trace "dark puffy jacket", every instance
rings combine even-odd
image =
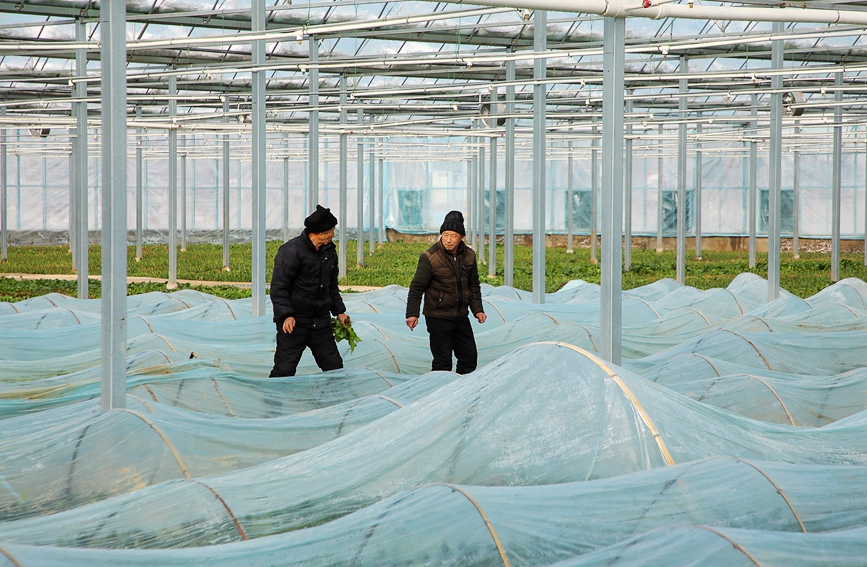
[[[306,327],[319,327],[330,324],[330,316],[343,313],[347,311],[338,289],[338,270],[336,248],[333,243],[324,244],[317,252],[305,229],[299,236],[288,241],[281,246],[276,256],[270,290],[270,294],[274,315],[273,319],[279,329],[287,317],[294,317],[298,325]]]
[[[440,240],[420,256],[416,273],[410,285],[407,300],[406,317],[418,317],[422,295],[424,295],[424,306],[423,313],[425,317],[455,320],[467,317],[470,309],[474,315],[483,311],[477,263],[475,251],[461,241],[454,255],[447,251]]]

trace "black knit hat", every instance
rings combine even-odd
[[[466,234],[463,215],[460,211],[450,211],[446,216],[440,228],[440,234],[447,230],[456,232],[465,237]]]
[[[304,220],[304,224],[308,231],[308,233],[319,233],[326,232],[336,226],[338,222],[337,218],[330,212],[330,209],[317,205],[316,210],[312,213]]]

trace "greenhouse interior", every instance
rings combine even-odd
[[[491,0],[484,2],[390,0],[0,0],[0,273],[14,249],[68,248],[78,294],[46,293],[0,306],[0,566],[563,566],[852,567],[867,565],[867,310],[867,282],[840,273],[843,251],[867,252],[867,6],[855,0]],[[321,359],[305,350],[294,376],[269,377],[283,334],[266,258],[266,243],[314,241],[307,223],[319,204],[335,215],[335,282],[397,242],[437,242],[453,210],[463,212],[465,239],[479,263],[478,301],[487,317],[469,317],[479,362],[471,373],[432,369],[433,331],[411,326],[411,290],[397,282],[359,290],[343,286],[342,300],[357,342],[336,341],[344,367],[322,371]],[[249,298],[231,299],[178,285],[178,252],[197,242],[222,248],[222,271],[230,272],[230,245],[250,244]],[[741,251],[768,264],[764,275],[743,271],[722,287],[700,289],[685,282],[686,262],[700,260],[704,250]],[[781,286],[781,256],[819,250],[829,258],[829,285],[804,298]],[[572,279],[554,291],[546,289],[546,257],[553,247],[588,250],[600,283]],[[128,294],[129,265],[155,244],[168,248],[162,291]],[[628,289],[622,283],[636,249],[673,253],[673,276]],[[100,247],[99,271],[91,274],[93,245]],[[515,272],[531,274],[531,286],[518,287]],[[530,260],[516,257],[518,245],[530,246]],[[95,277],[101,282],[99,299],[88,294]]]

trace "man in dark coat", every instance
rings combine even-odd
[[[316,210],[304,220],[305,229],[299,236],[284,243],[276,254],[270,292],[277,332],[274,365],[269,377],[293,376],[305,348],[310,348],[318,366],[323,371],[343,368],[343,364],[331,328],[331,313],[345,326],[350,323],[338,286],[338,272],[336,248],[332,241],[337,220],[329,210],[317,204]]]
[[[406,324],[412,330],[418,325],[420,304],[423,294],[425,323],[430,336],[430,347],[433,357],[432,370],[452,371],[452,352],[457,359],[456,372],[462,375],[476,370],[478,357],[472,328],[468,315],[470,311],[481,324],[487,319],[482,304],[476,254],[462,239],[466,235],[463,216],[459,211],[451,211],[446,216],[440,230],[441,238],[420,256],[417,269],[409,288],[406,312]]]

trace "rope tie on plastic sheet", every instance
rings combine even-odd
[[[731,291],[726,288],[721,288],[725,291],[732,297],[739,310],[739,314],[743,316],[744,312],[739,302],[736,297]]]
[[[229,411],[232,417],[237,417],[227,400],[220,390],[216,381],[213,377],[211,380],[217,392]]]
[[[179,298],[173,297],[172,295],[165,292],[161,292],[165,295],[170,299],[175,300],[181,303],[187,308],[191,308],[191,305],[190,305]]]
[[[727,541],[729,543],[736,549],[742,553],[757,567],[762,567],[760,563],[748,552],[739,544],[735,541],[724,534],[713,528],[705,526],[694,526],[694,527],[708,531]]]
[[[150,387],[148,383],[143,384],[143,385],[152,398],[154,402],[158,402],[159,401]]]
[[[469,500],[476,509],[482,518],[492,537],[505,567],[511,567],[511,564],[495,529],[489,518],[475,499],[461,488],[453,484],[441,483],[436,483],[449,488],[461,494]]]
[[[555,324],[555,325],[559,326],[560,324],[554,317],[549,314],[544,312],[539,312],[543,315],[547,317],[552,320]]]
[[[191,481],[202,486],[209,490],[221,504],[227,512],[243,540],[247,540],[248,539],[242,526],[225,501],[213,488],[198,480]]]
[[[12,307],[15,313],[20,313],[19,309],[18,311],[14,304],[10,303],[7,304]]]
[[[860,317],[856,311],[852,308],[844,303],[836,302],[833,303],[842,306],[850,311],[856,318],[860,318]]]
[[[784,411],[792,426],[797,425],[794,421],[790,413],[780,397],[770,385],[758,376],[748,374],[744,376],[746,376],[749,378],[755,379],[765,386],[774,396]]]
[[[154,411],[149,404],[148,405],[145,401],[138,397],[132,394],[127,393],[127,396],[135,401],[136,401],[143,405],[146,409],[152,413],[154,413]]]
[[[376,370],[372,368],[364,366],[360,367],[363,368],[372,372],[376,374],[381,378],[387,383],[389,387],[393,387],[393,385],[386,377]]]
[[[675,463],[660,433],[638,399],[631,390],[615,372],[603,361],[594,355],[580,348],[570,344],[562,342],[541,342],[532,344],[549,344],[573,350],[586,357],[604,371],[605,371],[630,401],[651,433],[659,448],[662,457],[669,466]]]
[[[636,299],[647,305],[656,316],[658,319],[660,316],[659,314],[650,303],[642,298],[638,297],[634,297],[634,299]]]
[[[719,378],[723,375],[721,373],[711,361],[708,357],[698,353],[689,353],[692,355],[701,359],[707,363],[716,373]]]
[[[687,310],[692,311],[693,311],[699,314],[709,327],[711,324],[710,322],[702,312],[692,307],[688,307]]]
[[[375,324],[371,322],[367,322],[368,324],[372,326],[381,333],[381,334],[386,341],[390,341],[390,340],[380,327]]]
[[[7,559],[16,567],[22,567],[22,564],[15,559],[10,553],[1,547],[0,548],[0,555],[4,556]]]
[[[133,410],[125,408],[118,408],[118,411],[123,411],[131,414],[137,417],[143,421],[155,431],[161,438],[175,459],[181,470],[185,478],[190,479],[191,477],[180,456],[169,440],[157,425],[144,416]]]
[[[226,306],[235,321],[237,318],[228,302],[224,299],[220,298],[221,300]]]
[[[574,324],[584,330],[588,335],[588,337],[594,349],[597,353],[599,352],[598,347],[595,342],[593,338],[592,333],[587,328],[582,325],[578,324]]]
[[[54,307],[58,307],[56,303],[46,296],[43,296],[43,298],[47,301]]]
[[[840,285],[848,287],[852,289],[855,291],[859,298],[864,308],[867,309],[867,303],[866,305],[863,297],[862,297],[860,292],[854,287],[847,283],[836,282],[839,286]]]
[[[778,494],[782,497],[792,512],[800,527],[804,533],[808,533],[799,515],[794,508],[791,502],[781,488],[775,483],[773,479],[760,468],[752,462],[743,459],[735,458],[735,462],[741,462],[750,466],[758,472],[768,480],[776,490]]]
[[[176,353],[178,352],[173,346],[165,337],[160,334],[154,333],[154,335],[164,341],[171,350]]]
[[[503,321],[504,325],[507,322],[506,319],[502,313],[496,306],[496,305],[489,301],[490,300],[482,299],[483,303],[486,302],[494,308],[500,316]]]
[[[378,311],[373,305],[368,302],[362,300],[358,300],[365,304],[369,306],[373,311],[375,313],[379,313]]]
[[[769,324],[762,317],[758,317],[758,316],[753,315],[749,317],[754,320],[757,320],[763,323],[767,328],[769,332],[773,332],[773,330]]]
[[[401,371],[398,363],[396,359],[396,358],[392,352],[383,342],[378,340],[379,339],[374,339],[375,342],[377,342],[383,346],[388,352],[390,354],[393,361],[397,369],[397,373],[401,373]]]
[[[72,314],[78,324],[81,325],[81,321],[80,320],[75,313],[71,309],[67,308],[64,308]]]
[[[757,352],[767,366],[769,370],[774,370],[768,361],[762,353],[754,343],[747,338],[741,334],[730,329],[722,328],[721,330],[732,334],[740,338],[748,343]]]
[[[390,397],[379,394],[375,394],[371,396],[373,397],[377,397],[385,400],[392,403],[398,407],[403,408],[404,406],[399,402]]]
[[[152,334],[156,334],[149,322],[141,315],[136,315],[143,321],[144,321],[147,326],[149,330]]]

